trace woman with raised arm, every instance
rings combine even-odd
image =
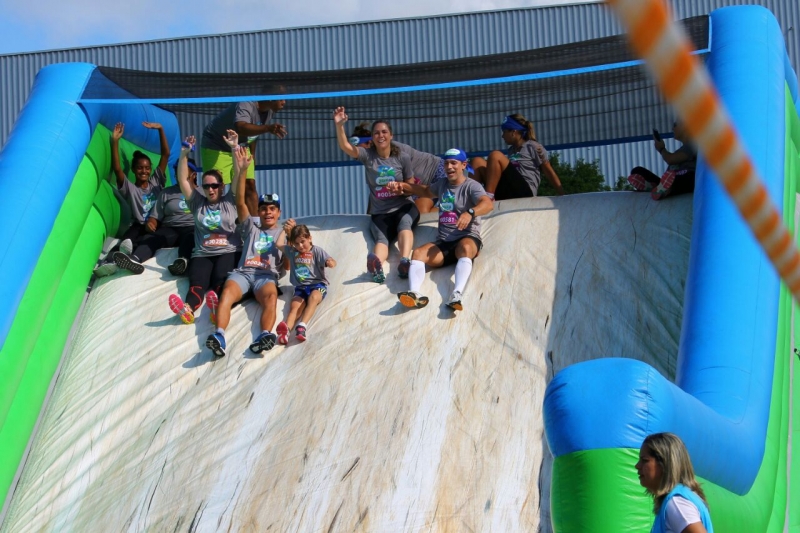
[[[106,262],[95,269],[95,274],[100,277],[112,274],[118,269],[113,259],[117,250],[130,255],[135,244],[151,231],[148,223],[150,212],[166,182],[165,172],[170,154],[170,148],[162,125],[158,123],[142,122],[142,127],[158,130],[160,141],[160,159],[154,171],[152,167],[152,162],[146,154],[138,150],[133,153],[131,168],[134,175],[134,182],[130,181],[120,165],[119,142],[124,133],[124,124],[120,122],[116,124],[110,138],[112,170],[115,176],[117,187],[131,210],[132,221],[130,227],[125,231],[119,244],[110,250]]]
[[[653,510],[656,517],[650,533],[713,533],[711,519],[703,490],[695,478],[694,472],[688,451],[680,438],[673,433],[656,433],[646,437],[640,449],[639,460],[635,465],[640,483],[653,498],[654,503]]]
[[[396,237],[401,257],[398,273],[401,278],[407,278],[410,264],[410,256],[413,245],[413,229],[419,219],[419,211],[413,201],[408,197],[391,192],[387,187],[388,183],[405,181],[414,177],[410,158],[401,152],[398,146],[392,142],[392,129],[388,120],[376,120],[372,126],[372,147],[366,148],[351,145],[343,126],[348,120],[344,107],[337,107],[333,114],[338,146],[347,155],[362,162],[365,169],[365,179],[370,191],[368,212],[371,216],[371,233],[374,239],[373,252],[367,255],[367,268],[374,282],[381,283],[385,280],[383,264],[388,258],[390,244]]]
[[[236,190],[238,174],[234,176],[233,187],[228,193],[224,193],[223,177],[219,171],[211,169],[205,172],[202,177],[202,187],[205,195],[194,189],[189,180],[188,156],[196,142],[194,136],[189,136],[182,147],[177,170],[177,180],[182,192],[187,199],[194,219],[194,248],[189,266],[190,285],[185,302],[176,293],[169,296],[170,309],[181,318],[184,323],[189,324],[194,323],[194,313],[203,303],[206,292],[210,289],[218,292],[230,271],[235,267],[237,250],[241,241],[235,230],[237,213],[233,191]],[[233,146],[238,145],[238,136],[233,130],[228,130],[228,136],[224,139]]]
[[[542,173],[560,196],[564,194],[560,179],[550,163],[546,148],[537,140],[533,124],[520,114],[513,114],[505,117],[501,125],[502,139],[509,147],[508,152],[492,151],[486,160],[482,158],[473,158],[471,162],[475,172],[475,179],[482,183],[490,198],[500,200],[516,198],[533,197],[537,195]]]

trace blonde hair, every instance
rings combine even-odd
[[[513,120],[517,122],[521,125],[527,128],[527,130],[523,136],[527,140],[532,140],[538,142],[533,124],[522,115],[518,113],[509,115]]]
[[[706,498],[702,489],[696,480],[689,453],[681,439],[673,433],[664,432],[652,434],[645,438],[643,444],[661,467],[662,473],[659,487],[654,491],[646,490],[654,499],[654,514],[658,514],[665,496],[679,484],[683,484],[694,492],[707,504]]]

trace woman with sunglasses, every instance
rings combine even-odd
[[[188,155],[196,144],[195,136],[189,136],[182,147],[177,169],[177,180],[182,192],[187,199],[194,221],[194,248],[189,266],[190,285],[185,302],[176,294],[169,295],[169,307],[185,324],[194,323],[194,312],[202,305],[206,292],[210,289],[219,293],[228,273],[235,268],[237,251],[241,245],[241,240],[236,231],[237,210],[233,192],[236,188],[238,179],[246,179],[238,171],[233,178],[231,190],[224,194],[223,174],[214,169],[204,172],[202,179],[203,194],[193,188],[189,180]],[[228,130],[228,135],[224,140],[233,147],[237,145],[238,135],[232,130]]]
[[[533,197],[537,195],[542,173],[548,180],[560,196],[564,194],[560,179],[550,164],[546,149],[537,141],[533,124],[520,114],[513,114],[505,117],[501,125],[502,138],[509,147],[508,154],[498,151],[491,152],[487,159],[473,158],[471,162],[475,172],[475,179],[484,184],[487,195],[491,198],[498,200],[517,198]]]

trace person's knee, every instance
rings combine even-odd
[[[472,240],[464,239],[457,244],[455,251],[455,255],[457,259],[465,258],[472,259],[477,255],[477,248],[476,244]]]
[[[425,262],[427,258],[427,253],[423,250],[419,248],[413,250],[411,257],[412,260],[422,261]]]
[[[496,150],[489,153],[488,160],[491,161],[496,161],[506,157],[504,153]]]
[[[321,302],[323,297],[323,293],[319,290],[315,290],[310,293],[309,297],[309,301],[314,303],[317,304]]]

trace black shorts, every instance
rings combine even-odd
[[[534,197],[535,195],[529,184],[513,165],[509,163],[505,170],[502,172],[500,180],[495,191],[495,200],[501,200]]]
[[[417,224],[421,215],[413,202],[409,202],[391,213],[381,214],[375,214],[371,215],[371,233],[376,243],[382,243],[388,245],[397,238],[399,231],[406,230],[412,230]]]
[[[444,257],[444,261],[442,266],[447,266],[455,264],[458,260],[455,254],[456,247],[461,240],[466,239],[471,239],[476,243],[478,250],[478,254],[475,256],[479,255],[482,248],[482,241],[474,236],[466,236],[454,241],[448,241],[444,242],[440,241],[436,241],[433,243],[440,251]]]

